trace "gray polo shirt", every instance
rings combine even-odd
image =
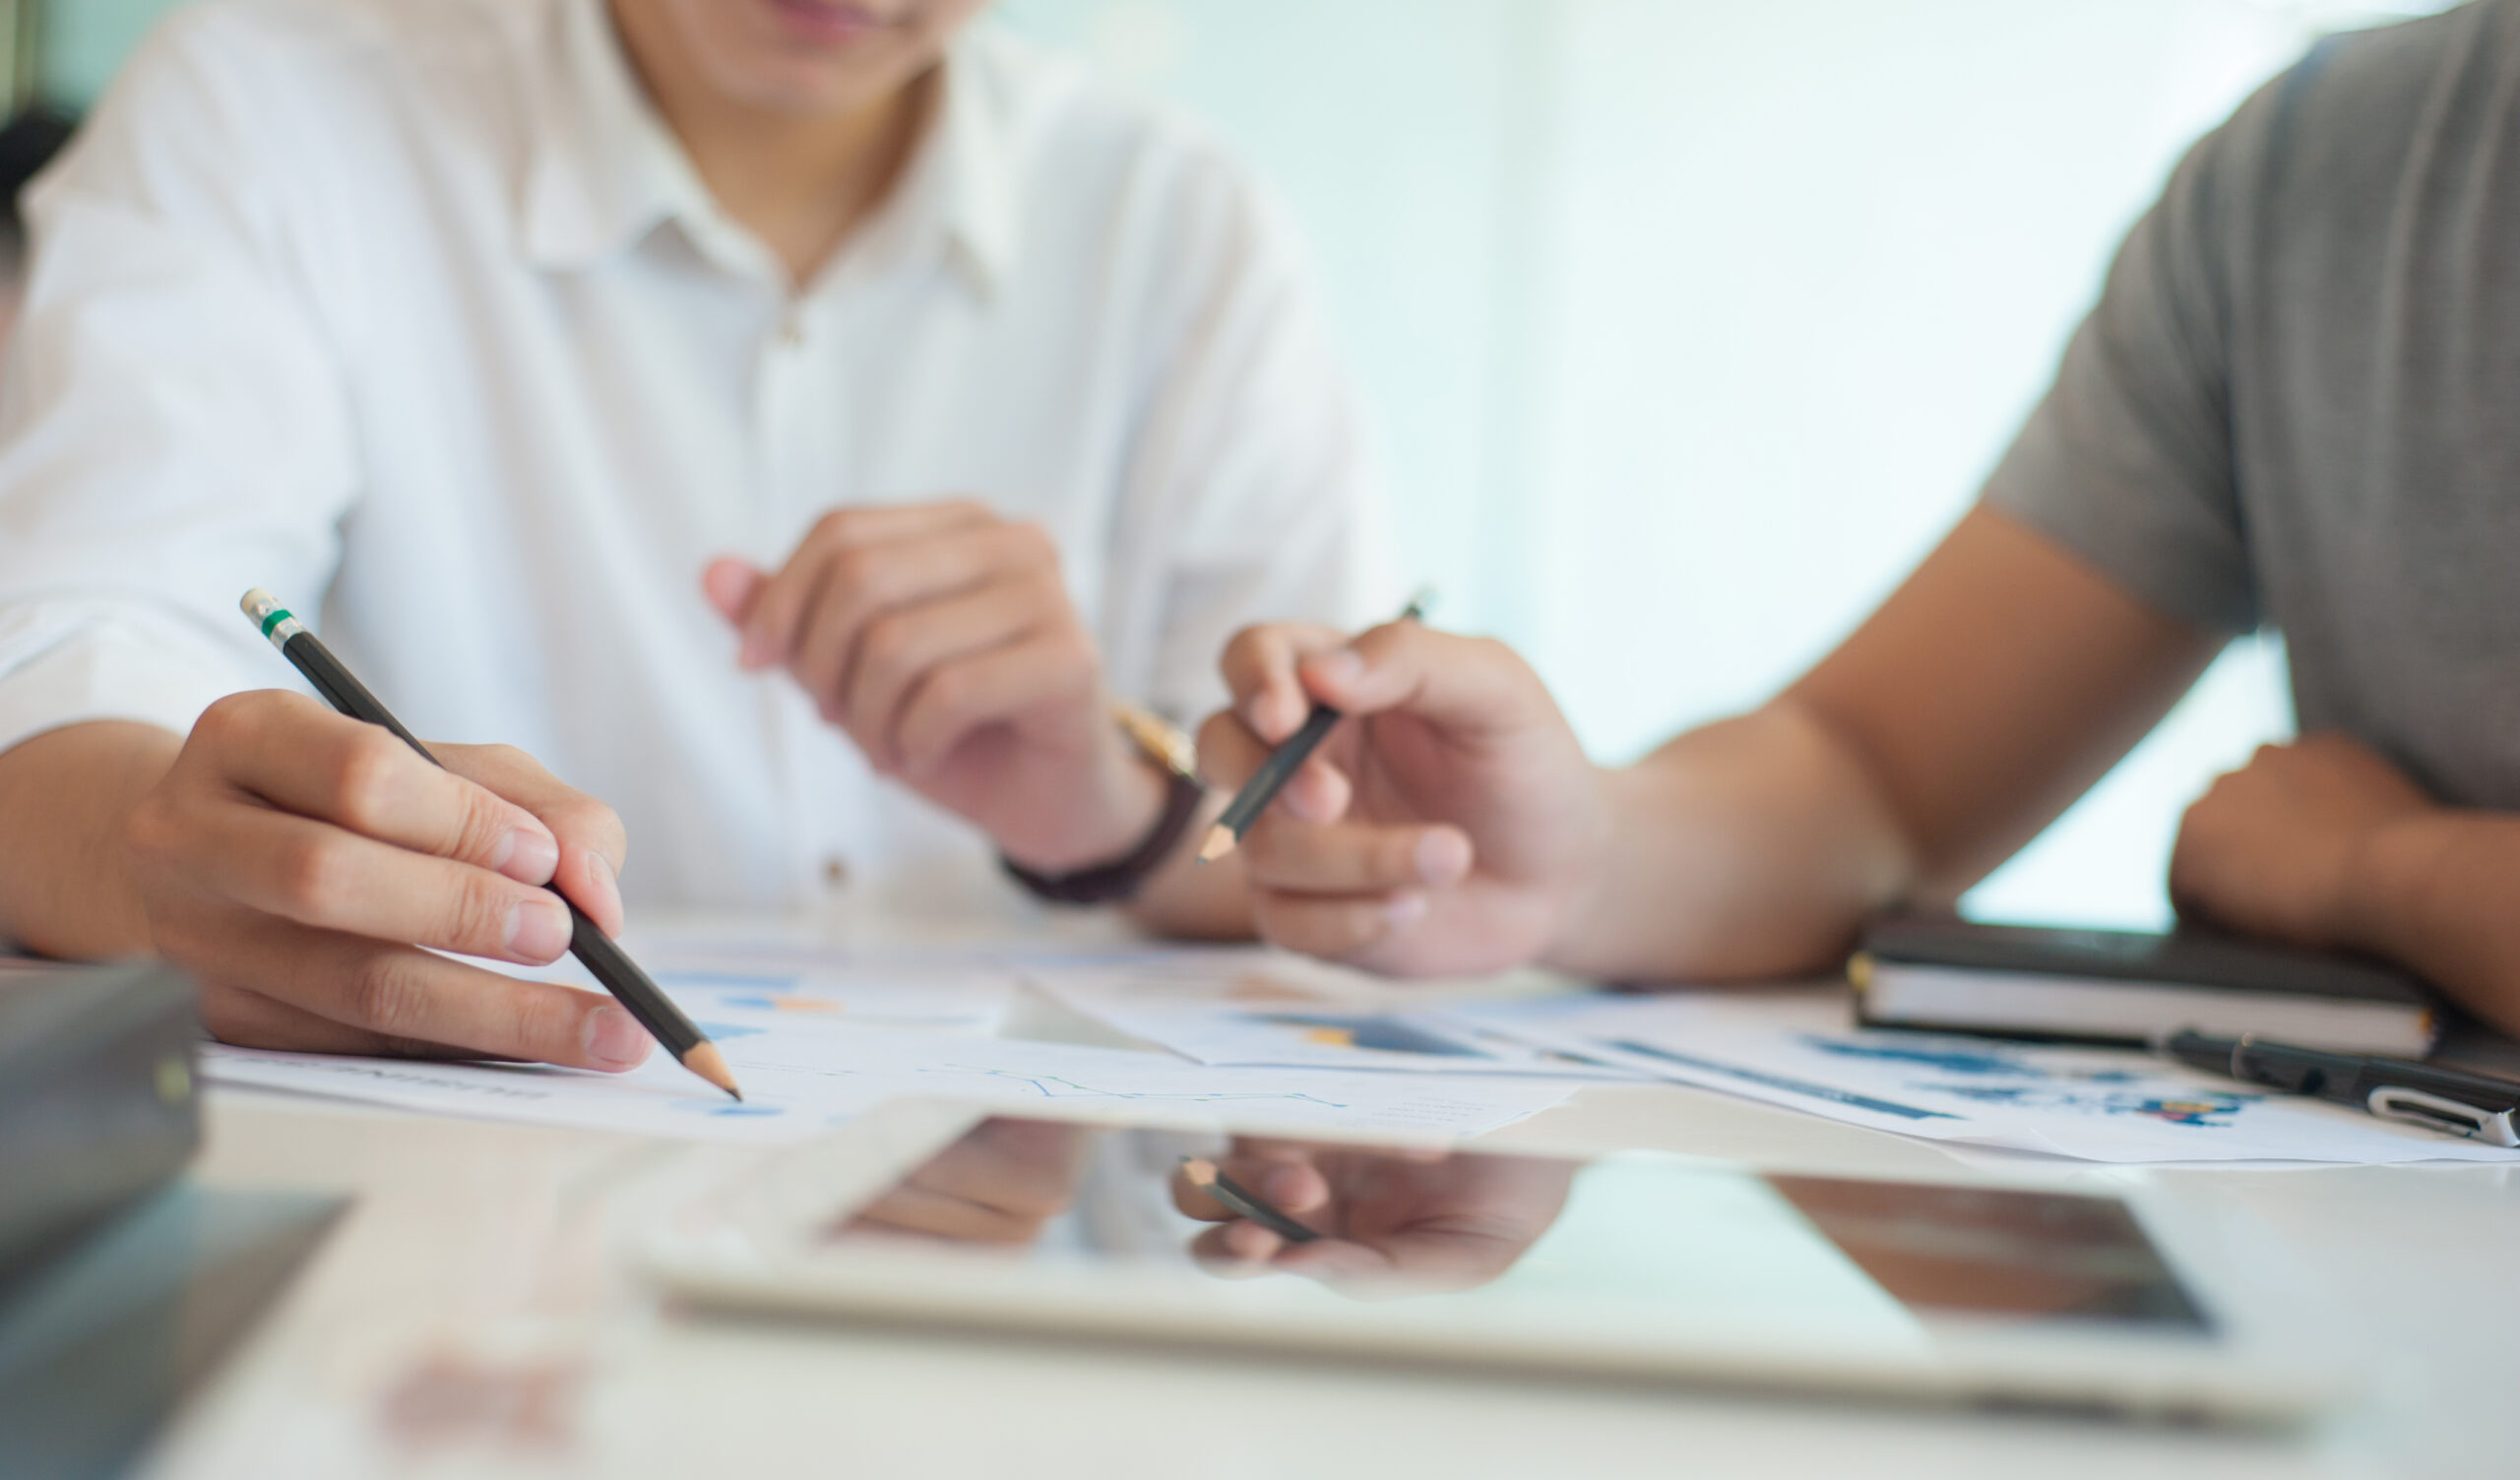
[[[2376,746],[2440,800],[2520,810],[2520,0],[2487,0],[2441,16],[2328,40],[2196,147],[2120,250],[2098,307],[2070,342],[2055,383],[1986,485],[1986,504],[2048,534],[2156,609],[2202,628],[2237,633],[2268,624],[2285,634],[2301,728],[2340,727]]]

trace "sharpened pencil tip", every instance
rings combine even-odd
[[[1217,1169],[1213,1163],[1203,1158],[1192,1156],[1183,1156],[1180,1160],[1180,1166],[1187,1181],[1202,1189],[1212,1188],[1217,1180]]]
[[[681,1056],[680,1062],[689,1071],[720,1088],[740,1104],[744,1098],[723,1056],[714,1043],[703,1040]]]
[[[1221,824],[1210,830],[1198,853],[1198,861],[1202,863],[1214,862],[1233,852],[1237,848],[1239,839],[1230,828]]]

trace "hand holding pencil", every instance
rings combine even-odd
[[[1316,627],[1266,625],[1236,635],[1221,664],[1235,707],[1210,719],[1199,736],[1202,771],[1220,787],[1243,787],[1323,705],[1341,714],[1239,840],[1263,937],[1292,949],[1400,974],[1443,974],[1493,969],[1539,957],[1573,920],[1610,829],[1600,777],[1537,675],[1503,645],[1430,631],[1406,619],[1354,638]]]
[[[437,952],[530,964],[552,961],[571,946],[572,921],[562,891],[604,932],[622,923],[616,879],[627,837],[611,808],[562,783],[525,754],[502,746],[435,745],[436,767],[391,733],[295,692],[274,689],[232,695],[214,704],[184,738],[128,725],[132,769],[149,771],[126,817],[123,841],[140,909],[158,953],[196,978],[205,1024],[221,1040],[250,1046],[331,1053],[471,1055],[621,1072],[644,1061],[654,1044],[630,1013],[606,997],[494,973]]]

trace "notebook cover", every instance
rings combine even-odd
[[[2231,991],[2398,1003],[2415,1008],[2431,1008],[2432,996],[2411,973],[2368,958],[2308,951],[2187,926],[2166,933],[1984,924],[1944,917],[1896,917],[1876,922],[1865,930],[1859,948],[1881,963],[1911,963],[2096,979],[2153,982]]]

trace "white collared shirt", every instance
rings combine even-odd
[[[235,607],[258,585],[292,604],[418,734],[516,744],[621,812],[632,833],[631,903],[783,908],[816,895],[835,862],[862,879],[975,871],[989,855],[977,832],[874,776],[785,677],[739,674],[732,636],[701,595],[700,572],[720,552],[773,566],[832,507],[970,495],[1049,529],[1116,690],[1187,721],[1221,701],[1214,656],[1233,628],[1263,618],[1360,623],[1388,599],[1357,417],[1285,236],[1238,171],[1191,129],[1099,93],[1070,70],[981,30],[956,43],[934,118],[891,202],[800,294],[760,240],[722,213],[639,89],[598,0],[218,0],[178,15],[145,47],[33,201],[34,271],[0,391],[0,748],[81,719],[134,718],[181,731],[220,694],[295,681]]]

